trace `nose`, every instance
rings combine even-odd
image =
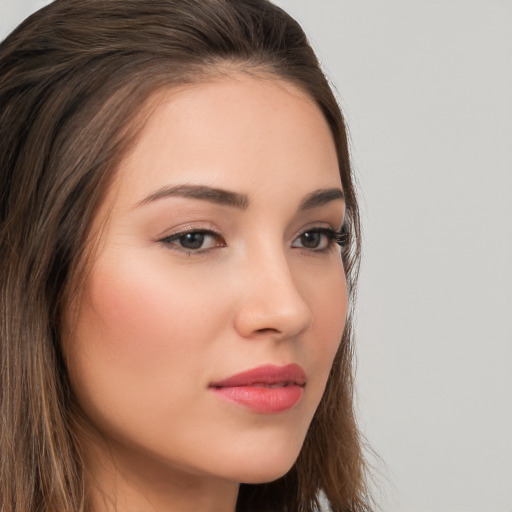
[[[243,276],[239,283],[241,287],[235,321],[235,327],[239,334],[245,338],[270,337],[274,339],[285,339],[295,337],[309,328],[313,321],[313,313],[307,301],[303,295],[305,290],[301,291],[284,254],[269,254],[268,250],[266,255],[255,255],[244,267]]]

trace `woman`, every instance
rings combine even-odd
[[[359,224],[343,120],[330,88],[299,25],[281,10],[265,0],[88,0],[58,0],[27,19],[0,47],[0,198],[2,412],[0,498],[3,512],[192,510],[239,511],[314,511],[322,493],[335,511],[368,510],[364,462],[352,407],[351,314],[359,252]]]

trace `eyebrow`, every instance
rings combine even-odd
[[[301,211],[307,210],[319,207],[324,205],[332,201],[339,200],[344,200],[345,198],[343,191],[339,188],[329,188],[327,189],[321,189],[313,192],[309,194],[304,198],[300,204],[299,209]]]
[[[249,200],[247,195],[208,186],[185,184],[176,186],[165,186],[145,198],[135,205],[138,207],[163,198],[172,197],[182,197],[202,200],[243,210],[247,209],[249,205]],[[330,188],[326,189],[319,189],[307,195],[301,202],[299,206],[299,211],[307,210],[319,207],[336,200],[344,200],[344,192],[339,188]]]
[[[207,186],[185,184],[177,186],[166,186],[151,194],[136,205],[138,207],[148,203],[162,198],[171,197],[181,197],[197,199],[244,210],[248,208],[249,202],[247,195]]]

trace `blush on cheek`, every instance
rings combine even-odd
[[[168,260],[161,261],[160,255],[144,267],[139,264],[141,259],[136,250],[132,258],[126,251],[122,258],[115,253],[98,259],[83,298],[81,326],[91,350],[101,352],[102,356],[127,372],[133,371],[142,374],[147,370],[150,375],[159,369],[169,368],[178,361],[185,361],[190,358],[191,350],[197,344],[204,342],[203,337],[212,335],[207,322],[219,322],[215,307],[219,296],[218,291],[209,289],[205,283],[206,279],[195,281],[187,274],[168,271]],[[198,318],[202,318],[201,326],[198,325]],[[200,314],[207,310],[208,315]]]
[[[101,343],[103,352],[110,353],[111,357],[123,359],[127,363],[131,361],[138,369],[146,361],[150,362],[161,356],[160,350],[168,346],[173,335],[172,320],[179,302],[166,292],[161,282],[157,282],[149,275],[141,275],[140,271],[131,272],[118,270],[115,274],[99,272],[95,275],[85,302],[84,320],[89,332],[88,341]]]

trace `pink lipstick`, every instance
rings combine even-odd
[[[293,408],[300,400],[303,394],[306,378],[304,370],[298,364],[291,364],[284,366],[264,365],[210,384],[209,389],[222,398],[248,408],[255,412],[269,414],[279,413]]]

